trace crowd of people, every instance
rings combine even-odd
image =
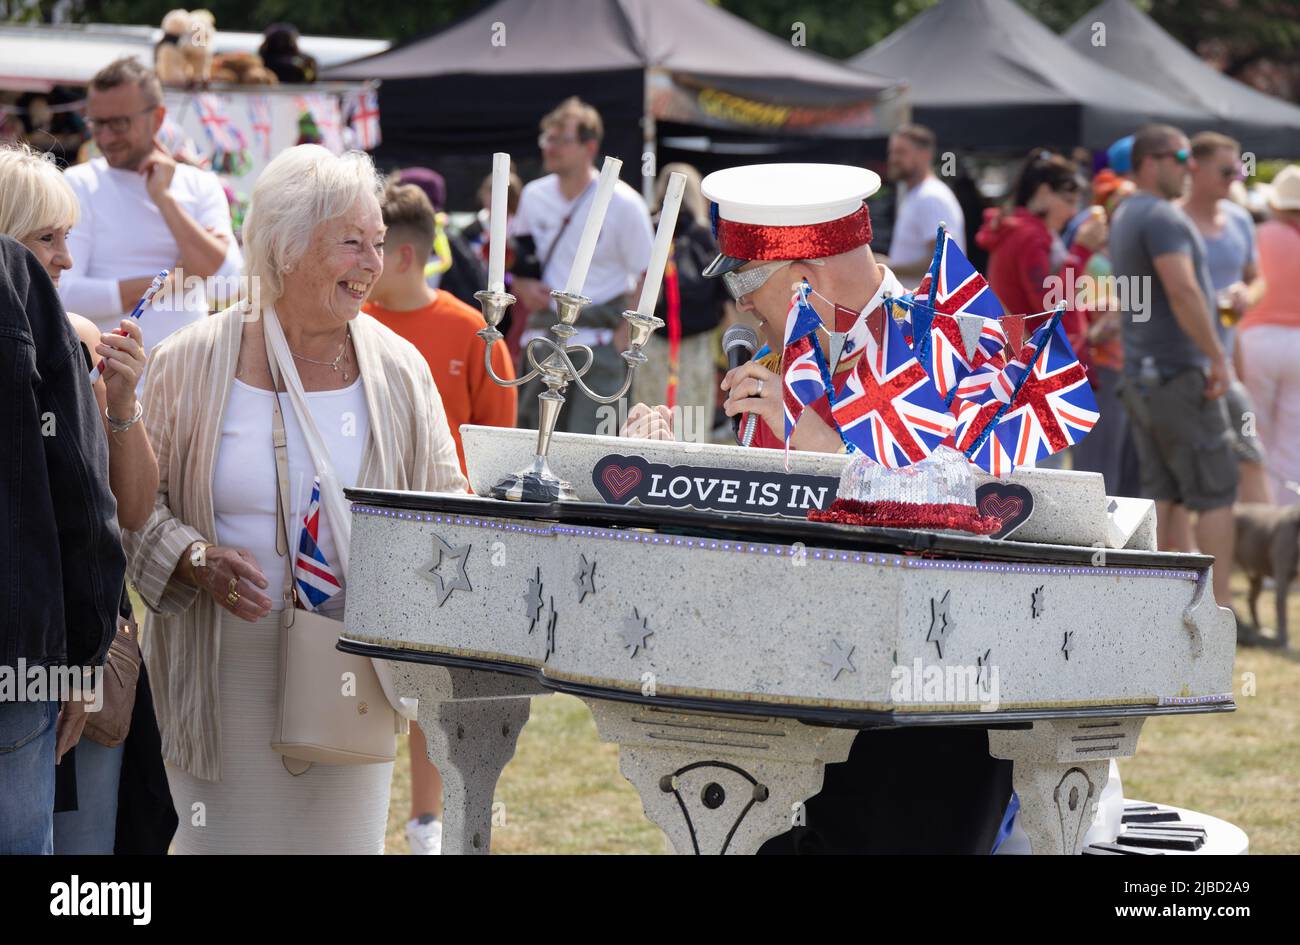
[[[289,766],[274,749],[279,630],[302,603],[296,561],[308,553],[328,584],[310,609],[339,620],[346,600],[349,520],[341,514],[343,486],[455,492],[469,489],[460,425],[535,426],[538,383],[505,388],[523,369],[521,349],[553,323],[551,291],[565,283],[594,194],[604,126],[594,107],[570,98],[540,120],[541,178],[509,185],[508,288],[519,300],[486,360],[473,293],[486,287],[489,181],[469,227],[449,225],[444,182],[431,168],[407,168],[383,179],[368,156],[303,145],[282,151],[259,176],[239,234],[216,175],[176,159],[157,138],[166,113],[157,76],[133,60],[116,61],[90,81],[85,117],[99,155],[64,171],[25,147],[0,149],[0,358],[23,396],[5,396],[15,447],[4,459],[24,528],[4,554],[0,604],[18,618],[6,635],[2,664],[112,666],[135,683],[106,689],[116,727],[108,731],[75,701],[0,702],[0,798],[0,852],[383,852],[391,763]],[[791,274],[859,313],[914,286],[931,265],[938,223],[987,254],[988,283],[1010,314],[1047,310],[1058,287],[1069,286],[1068,332],[1096,390],[1102,421],[1063,462],[1104,475],[1108,493],[1156,500],[1160,548],[1213,554],[1216,598],[1229,607],[1235,502],[1300,503],[1300,295],[1286,277],[1300,262],[1300,166],[1276,176],[1265,221],[1239,205],[1242,153],[1232,138],[1152,124],[1115,145],[1101,170],[1046,148],[1029,153],[1003,205],[972,221],[935,167],[935,134],[912,124],[891,135],[886,172],[900,190],[887,255],[864,245],[826,260],[734,261],[717,271],[715,230],[698,171],[680,164],[659,170],[657,204],[673,171],[688,179],[657,311],[668,329],[650,341],[623,434],[672,438],[677,408],[763,419],[755,446],[778,446],[784,437],[779,360]],[[578,336],[594,352],[586,383],[603,392],[622,382],[627,310],[644,277],[658,211],[619,182],[591,262]],[[413,723],[408,841],[415,853],[438,852],[442,785]],[[771,352],[723,376],[719,338],[725,324],[754,322]],[[569,397],[558,428],[581,433],[613,432],[590,399]],[[829,425],[811,415],[795,432],[795,448],[837,450]],[[137,319],[137,303],[164,269],[172,282]],[[221,280],[239,282],[242,292],[217,292]],[[140,629],[127,584],[144,607]]]

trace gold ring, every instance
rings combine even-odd
[[[227,594],[226,599],[230,606],[236,606],[241,598],[241,596],[237,591],[232,591]]]

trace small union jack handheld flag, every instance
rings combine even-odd
[[[334,569],[323,554],[319,546],[320,496],[320,479],[316,476],[309,506],[305,516],[295,563],[296,578],[300,597],[311,611],[318,610],[323,604],[343,589]]]

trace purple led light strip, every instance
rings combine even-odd
[[[352,509],[354,513],[419,522],[468,526],[543,536],[581,537],[733,553],[745,553],[812,560],[863,563],[871,565],[954,571],[966,571],[1009,574],[1055,574],[1153,577],[1197,581],[1199,577],[1196,571],[1090,566],[1044,565],[927,559],[905,556],[819,549],[797,550],[794,546],[758,544],[627,531],[557,525],[533,527],[500,520],[415,512],[398,509],[374,507],[353,503]]]

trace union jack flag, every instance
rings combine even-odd
[[[1004,309],[984,279],[941,225],[937,230],[935,255],[931,268],[911,298],[913,333],[912,344],[919,360],[929,369],[940,394],[950,405],[961,380],[978,370],[989,358],[997,356],[1006,345],[1006,336],[998,322]],[[982,320],[975,349],[970,356],[966,353],[958,315],[977,317]]]
[[[993,431],[1015,466],[1032,467],[1042,460],[1079,442],[1095,425],[1099,417],[1098,406],[1085,371],[1071,347],[1060,319],[1055,319],[1039,331],[1050,331],[1040,354],[1031,364],[1028,375],[1020,385],[1007,409]]]
[[[253,131],[256,144],[260,146],[263,156],[263,161],[269,162],[271,158],[271,120],[269,100],[267,96],[255,95],[248,99],[248,109],[250,124]]]
[[[242,134],[231,122],[226,113],[224,104],[218,96],[208,93],[202,93],[196,96],[196,103],[200,121],[216,151],[228,154],[236,154],[245,148]]]
[[[367,151],[377,148],[381,142],[380,116],[376,91],[372,88],[365,88],[356,95],[350,117],[349,123],[355,135],[358,146]]]
[[[923,459],[953,431],[956,422],[936,392],[928,374],[909,349],[899,327],[892,318],[885,318],[882,341],[878,344],[870,334],[865,337],[862,356],[849,374],[833,408],[833,416],[845,440],[880,464],[893,468],[906,467]]]
[[[1003,443],[995,434],[996,425],[1005,414],[1017,391],[1028,375],[1029,365],[1035,361],[1040,347],[1046,336],[1045,332],[1031,338],[1016,357],[1007,362],[999,356],[1000,368],[992,370],[993,361],[989,361],[988,370],[983,373],[991,377],[979,392],[969,399],[956,398],[951,407],[956,418],[952,445],[983,470],[995,476],[1007,475],[1013,471],[1014,464]]]
[[[931,320],[928,368],[938,393],[950,403],[961,382],[976,372],[989,360],[1000,356],[1007,340],[996,318],[978,317],[979,333],[973,353],[968,355],[960,316],[943,313],[934,313]]]
[[[340,592],[342,587],[335,570],[325,557],[319,547],[320,489],[320,479],[316,476],[308,509],[305,516],[295,563],[296,578],[300,596],[311,610],[318,610],[321,605]]]
[[[340,106],[336,96],[322,93],[315,93],[294,98],[300,112],[308,112],[321,137],[321,144],[335,154],[341,154],[345,148],[340,123]]]
[[[991,433],[980,441],[979,435],[1004,405],[995,399],[985,403],[956,399],[952,406],[957,417],[951,445],[965,454],[972,463],[994,476],[1005,476],[1013,470],[1013,465],[999,438]]]
[[[829,371],[823,372],[824,360],[815,334],[822,325],[821,318],[807,300],[808,283],[802,283],[791,298],[791,306],[786,319],[783,358],[784,439],[788,445],[794,427],[805,408],[825,394]]]

